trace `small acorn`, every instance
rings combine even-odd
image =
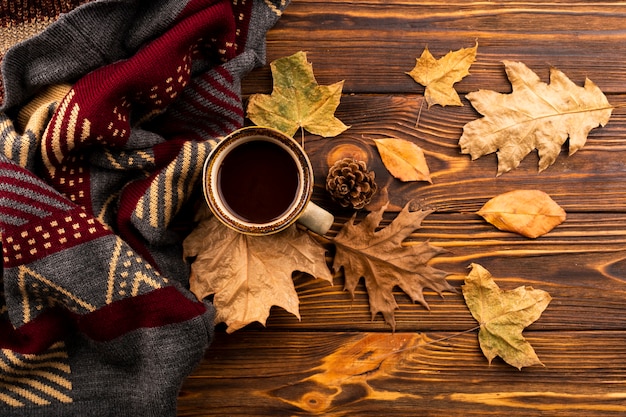
[[[375,182],[375,172],[367,170],[366,163],[352,158],[344,158],[337,161],[330,167],[326,181],[326,189],[334,200],[343,207],[350,207],[357,210],[363,208],[368,205],[378,188]]]

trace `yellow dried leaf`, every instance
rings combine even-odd
[[[306,53],[301,51],[289,56],[274,61],[270,64],[273,80],[273,90],[271,95],[263,94],[255,94],[250,97],[247,109],[247,116],[255,125],[272,127],[293,137],[299,128],[305,129],[311,133],[325,137],[337,136],[349,127],[335,117],[334,113],[340,102],[343,85],[343,81],[327,86],[320,86],[315,79],[312,66],[307,60]]]
[[[485,117],[470,122],[465,125],[459,143],[462,153],[471,155],[472,160],[497,151],[498,165],[497,176],[514,168],[534,149],[539,150],[539,172],[553,164],[560,152],[565,141],[569,138],[569,154],[571,155],[584,146],[588,134],[594,127],[607,125],[612,112],[612,108],[603,92],[588,78],[583,87],[577,86],[559,70],[552,68],[550,74],[550,84],[543,83],[536,74],[522,63],[518,62],[504,61],[506,72],[514,90],[509,95],[487,90],[482,90],[466,95],[475,109]]]
[[[547,194],[538,190],[515,190],[495,197],[488,201],[477,213],[500,230],[509,231],[531,238],[535,238],[547,233],[566,220],[566,212]]]
[[[427,181],[432,183],[428,166],[423,152],[421,148],[410,141],[393,138],[388,138],[384,139],[373,139],[380,154],[383,163],[390,173],[396,178],[406,182],[411,181]]]
[[[416,60],[416,65],[408,74],[418,83],[426,87],[424,95],[429,107],[435,104],[443,106],[449,105],[456,106],[462,106],[461,101],[453,86],[456,83],[462,80],[465,76],[469,75],[469,69],[476,57],[478,43],[473,48],[463,48],[459,50],[450,52],[438,60],[433,57],[428,48],[425,48],[420,58]]]
[[[499,356],[510,365],[520,369],[524,367],[542,364],[532,346],[524,338],[522,334],[523,330],[538,319],[551,301],[551,296],[546,291],[534,289],[528,286],[524,286],[508,291],[501,290],[495,282],[488,270],[477,264],[472,264],[470,273],[466,278],[462,290],[466,303],[474,318],[478,321],[480,328],[478,337],[481,349],[490,364],[495,357]]]
[[[279,306],[299,318],[299,300],[293,284],[292,275],[293,271],[300,271],[328,281],[332,284],[332,277],[325,260],[325,249],[307,233],[293,226],[280,233],[266,236],[250,236],[239,233],[223,225],[214,217],[203,219],[183,243],[184,257],[195,258],[191,267],[190,288],[199,300],[214,294],[213,302],[216,309],[216,323],[226,322],[228,333],[233,332],[253,322],[259,322],[264,325],[273,305]]]

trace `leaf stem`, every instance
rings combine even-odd
[[[424,97],[422,97],[421,100],[415,125],[416,130],[417,129],[419,124],[423,107],[424,99]]]
[[[418,349],[427,346],[446,341],[459,336],[476,331],[476,330],[480,329],[481,325],[477,325],[477,326],[439,339],[432,340],[423,344],[421,344],[394,351],[384,356],[381,360],[384,360],[394,355],[405,352]]]

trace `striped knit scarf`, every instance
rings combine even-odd
[[[264,36],[286,6],[285,0],[101,0],[97,1],[23,0],[3,3],[0,13],[0,52],[2,56],[2,106],[0,114],[0,241],[4,257],[0,285],[0,416],[174,416],[177,394],[184,379],[201,358],[213,334],[213,309],[210,303],[196,300],[187,289],[188,266],[182,257],[181,243],[191,224],[186,220],[195,208],[202,163],[215,140],[244,124],[239,81],[248,71],[264,62]]]

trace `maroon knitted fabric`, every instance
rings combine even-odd
[[[264,34],[278,19],[286,2],[263,0],[106,0],[92,1],[18,1],[21,7],[5,6],[0,17],[4,30],[29,30],[2,56],[3,104],[0,120],[0,231],[3,258],[0,305],[0,416],[134,415],[163,416],[175,414],[176,395],[182,381],[201,358],[211,339],[214,310],[209,302],[197,299],[187,290],[189,266],[182,257],[182,240],[189,231],[187,222],[178,221],[195,210],[202,162],[218,138],[243,125],[240,80],[250,70],[264,61]]]

